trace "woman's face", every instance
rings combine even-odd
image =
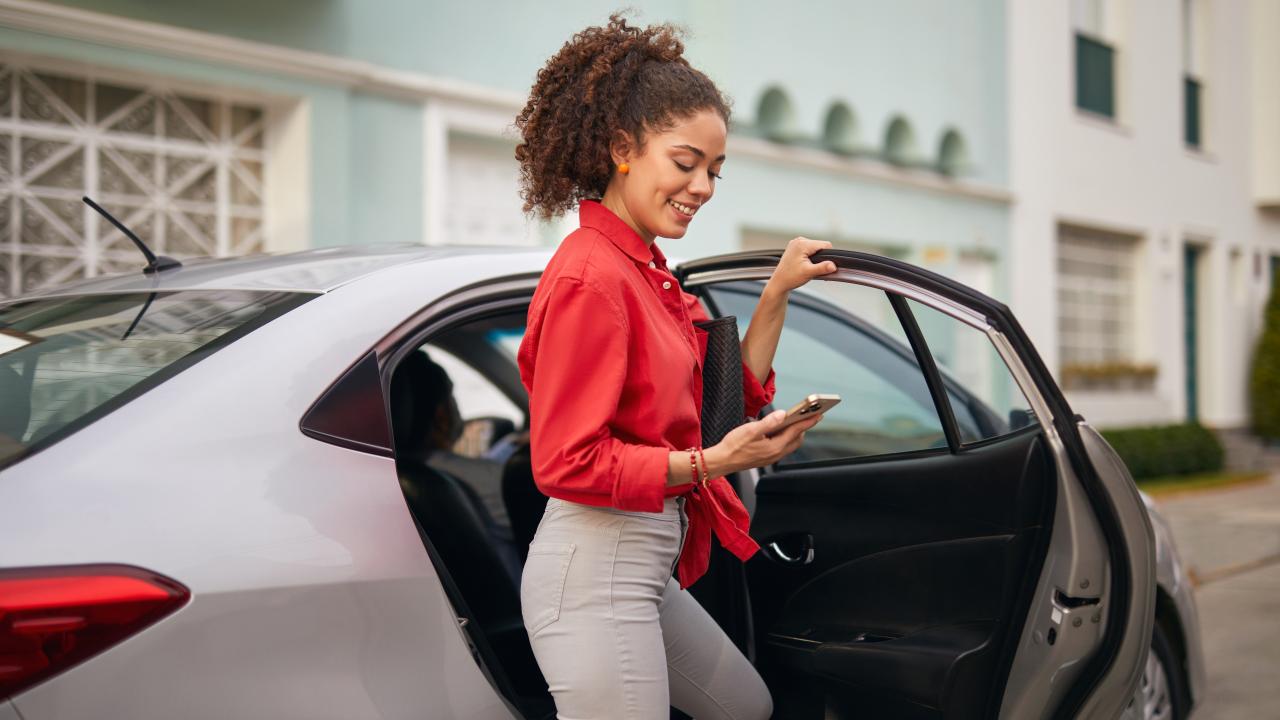
[[[717,177],[725,157],[727,128],[720,114],[708,109],[680,121],[664,133],[647,132],[644,153],[637,154],[632,144],[614,148],[615,171],[602,202],[650,243],[656,237],[681,238],[700,209],[713,195]],[[627,162],[631,169],[625,174],[616,172],[616,164]]]

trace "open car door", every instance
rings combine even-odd
[[[778,407],[788,407],[810,393],[839,393],[844,401],[826,414],[796,453],[736,484],[753,515],[752,534],[763,549],[744,566],[749,595],[749,649],[775,697],[776,718],[1115,718],[1126,713],[1140,677],[1152,631],[1155,598],[1154,541],[1146,510],[1123,463],[1092,427],[1073,411],[1007,306],[948,278],[891,258],[831,249],[813,257],[836,262],[839,269],[791,294],[775,362]],[[782,250],[725,255],[686,262],[675,270],[687,291],[698,294],[713,315],[736,315],[743,333]]]

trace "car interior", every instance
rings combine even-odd
[[[728,478],[753,512],[752,534],[763,548],[744,565],[714,542],[710,570],[690,591],[760,670],[775,699],[775,717],[814,720],[835,717],[964,718],[994,716],[1047,545],[1056,470],[1039,427],[1014,410],[1006,418],[971,396],[959,380],[939,374],[940,388],[923,379],[933,365],[921,329],[924,313],[890,297],[912,343],[886,334],[845,312],[796,296],[786,322],[845,356],[867,358],[868,378],[916,373],[902,401],[939,409],[936,431],[893,417],[894,427],[910,426],[890,441],[838,422],[802,451],[763,471],[757,485],[739,476]],[[509,307],[436,332],[403,357],[391,374],[389,401],[397,467],[405,499],[449,595],[466,626],[479,661],[503,695],[526,718],[553,718],[556,711],[525,634],[519,603],[520,571],[547,500],[533,482],[529,456],[527,398],[514,361],[527,310]],[[759,289],[750,283],[728,283],[702,296],[711,313],[749,317]],[[849,458],[850,441],[870,448]],[[787,358],[780,353],[775,363],[780,375]],[[778,407],[791,405],[779,388]]]
[[[389,397],[398,476],[410,510],[421,528],[443,579],[447,575],[465,611],[479,650],[511,701],[530,718],[554,717],[554,706],[529,644],[519,605],[520,571],[547,499],[533,483],[527,439],[527,405],[511,351],[492,339],[497,332],[523,331],[525,316],[521,313],[489,318],[447,331],[409,354],[394,370]],[[466,426],[443,434],[434,431],[439,425],[462,418],[440,410],[454,401],[451,379],[437,360],[447,353],[485,376],[496,390],[522,406],[522,427],[505,417],[467,418]]]

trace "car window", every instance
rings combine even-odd
[[[397,463],[410,473],[401,482],[422,482],[424,465],[468,488],[466,492],[484,508],[482,514],[493,530],[511,543],[511,526],[502,492],[508,461],[527,439],[525,410],[515,401],[525,398],[519,382],[515,351],[523,335],[526,311],[515,313],[482,319],[439,333],[398,361],[389,390]]]
[[[452,329],[423,344],[418,350],[438,364],[451,387],[451,395],[463,424],[461,434],[453,444],[452,451],[465,457],[504,460],[522,441],[521,429],[527,428],[527,395],[520,382],[516,354],[525,330],[526,311],[481,319]]]
[[[923,374],[907,341],[885,292],[873,288],[841,282],[842,288],[828,287],[822,294],[792,292],[774,361],[776,392],[773,408],[789,408],[811,393],[837,393],[842,399],[806,437],[800,449],[778,462],[778,467],[802,462],[883,455],[946,446],[945,434]],[[719,312],[737,316],[740,334],[745,332],[763,285],[755,282],[737,282],[714,285],[709,293]],[[834,286],[835,281],[816,281]]]
[[[299,293],[223,290],[196,290],[39,298],[0,304],[0,467],[73,432],[241,336],[313,297]]]
[[[491,380],[443,348],[427,343],[423,347],[427,354],[443,367],[453,384],[454,397],[463,420],[481,417],[500,417],[511,421],[516,428],[523,424],[524,412],[501,392]]]
[[[1032,423],[1030,404],[1016,383],[1008,367],[984,332],[915,300],[909,298],[907,303],[919,326],[935,362],[948,387],[948,395],[958,426],[961,443],[971,443],[1004,435]]]

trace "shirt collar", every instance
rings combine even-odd
[[[664,254],[656,243],[656,241],[650,245],[650,247],[656,266],[660,268],[666,268],[666,258]]]
[[[599,201],[584,199],[579,202],[580,226],[593,228],[601,232],[617,246],[636,261],[647,265],[651,260],[660,265],[665,264],[665,258],[656,244],[649,245],[624,221]]]

